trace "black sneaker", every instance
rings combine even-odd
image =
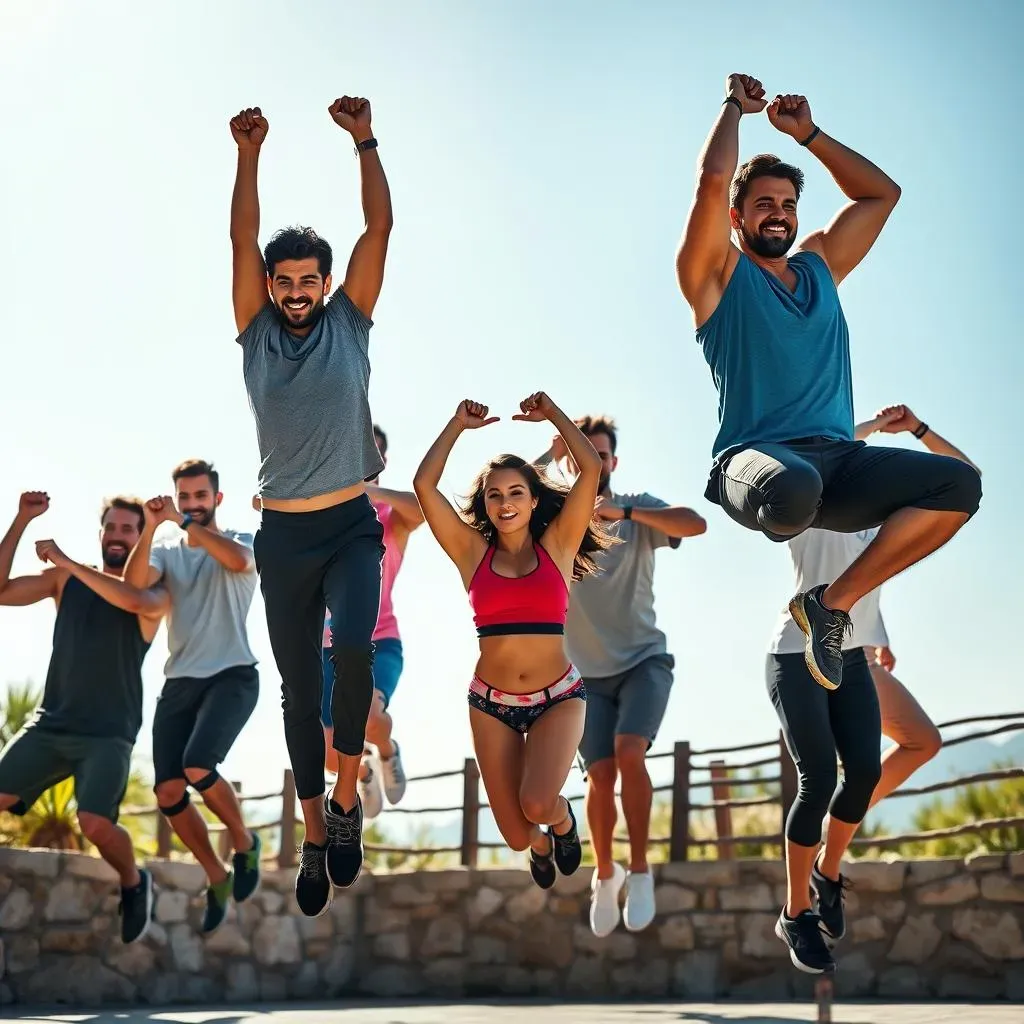
[[[260,860],[262,845],[259,835],[255,831],[251,832],[253,846],[247,851],[234,854],[233,859],[234,882],[232,895],[236,903],[241,903],[256,891],[260,883]]]
[[[833,881],[822,874],[815,859],[811,876],[811,885],[818,897],[818,912],[826,942],[834,944],[840,941],[845,934],[844,894],[849,885],[846,879],[841,873],[838,881]]]
[[[835,972],[836,964],[826,944],[820,927],[821,921],[818,915],[809,910],[801,912],[795,919],[788,919],[784,909],[775,925],[775,933],[789,948],[791,961],[798,970],[810,974],[825,974]]]
[[[300,861],[294,889],[296,900],[301,912],[308,917],[318,917],[329,909],[332,899],[332,891],[326,868],[327,845],[319,846],[309,842],[304,842],[300,848]]]
[[[551,833],[554,843],[553,857],[559,872],[565,876],[571,875],[579,868],[582,858],[582,849],[577,827],[577,823],[570,802],[566,799],[568,814],[571,824],[570,830],[563,834],[556,834],[552,828]]]
[[[539,854],[531,846],[530,851],[530,872],[533,879],[538,886],[543,889],[550,889],[556,882],[556,871],[554,859],[554,842],[550,851],[546,854]]]
[[[327,796],[325,800],[325,813],[327,837],[326,863],[327,875],[332,885],[339,888],[347,888],[356,881],[360,873],[363,860],[362,833],[362,805],[357,793],[356,802],[350,811],[345,812]]]
[[[852,631],[852,622],[848,613],[825,608],[821,601],[821,596],[827,586],[821,585],[796,596],[790,601],[789,609],[793,619],[805,635],[805,662],[815,681],[828,690],[836,690],[841,685],[843,665],[842,643],[845,635]]]
[[[121,888],[121,901],[119,907],[119,913],[121,917],[121,935],[123,943],[130,944],[142,938],[148,930],[152,917],[154,897],[152,876],[146,869],[139,869],[140,881],[134,888]]]
[[[228,872],[224,880],[219,883],[208,885],[206,892],[206,908],[202,925],[202,931],[207,934],[216,930],[223,922],[227,914],[228,902],[231,896],[233,887],[233,877],[232,872]]]

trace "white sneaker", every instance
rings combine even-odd
[[[376,759],[371,756],[364,756],[362,763],[367,769],[366,779],[360,779],[358,783],[358,793],[362,803],[364,820],[372,820],[380,814],[383,808],[383,793],[377,768]]]
[[[384,790],[388,802],[393,805],[399,803],[405,793],[407,781],[398,744],[392,740],[394,751],[392,756],[386,759],[381,757],[379,761]]]
[[[638,932],[644,929],[652,922],[656,912],[654,881],[652,873],[649,868],[646,872],[638,873],[629,872],[626,879],[626,895],[624,907],[624,921],[626,929],[632,932]]]
[[[590,913],[590,924],[592,932],[598,937],[606,937],[614,931],[620,920],[619,895],[626,878],[626,873],[619,863],[614,863],[612,876],[608,879],[600,880],[595,869],[591,885],[592,891]]]

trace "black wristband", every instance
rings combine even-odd
[[[182,520],[179,525],[181,530],[187,531],[188,528],[194,521],[193,517],[188,513],[183,513]]]
[[[358,155],[358,153],[374,149],[378,147],[378,139],[371,137],[356,144],[355,149]]]
[[[744,113],[742,105],[738,99],[733,96],[729,96],[723,101],[723,105],[730,103],[734,104],[739,111],[741,115]]]
[[[929,426],[926,422],[922,421],[917,429],[913,432],[913,436],[917,439],[922,439],[929,430]]]
[[[633,508],[629,505],[625,505],[623,508],[623,518],[626,520],[630,520],[632,517]]]
[[[798,144],[805,147],[810,145],[818,135],[820,132],[820,127],[815,126],[811,133],[802,141]]]

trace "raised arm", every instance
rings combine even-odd
[[[415,493],[384,488],[374,485],[367,485],[366,490],[367,496],[373,501],[388,504],[391,508],[393,513],[402,523],[406,530],[411,531],[415,529],[423,523],[424,517]]]
[[[0,542],[0,606],[27,606],[51,597],[57,599],[59,574],[57,569],[48,569],[40,574],[9,579],[16,549],[27,526],[35,518],[47,511],[49,504],[49,497],[44,491],[24,492],[20,497],[18,511],[10,527]]]
[[[488,417],[488,407],[468,399],[461,402],[456,412],[425,455],[414,477],[413,486],[426,523],[441,546],[458,568],[467,586],[486,547],[484,538],[464,521],[440,491],[438,486],[448,458],[455,443],[464,430],[482,427],[497,421],[500,417]]]
[[[915,415],[907,405],[894,405],[886,408],[879,412],[876,421],[883,425],[877,428],[880,432],[887,433],[908,432],[921,441],[930,452],[956,459],[969,465],[981,475],[981,470],[965,453],[936,432],[925,422]]]
[[[676,258],[678,283],[698,322],[703,323],[718,304],[723,290],[731,248],[731,226],[729,208],[730,186],[737,167],[739,155],[739,123],[742,114],[759,112],[765,108],[764,90],[759,81],[749,76],[734,74],[727,79],[725,100],[699,157],[695,193]]]
[[[561,511],[548,526],[544,536],[549,552],[556,561],[572,563],[594,515],[602,468],[601,458],[590,441],[573,421],[542,391],[530,396],[521,402],[522,413],[514,416],[515,420],[530,422],[549,421],[558,432],[576,469],[576,475]]]
[[[153,536],[164,519],[162,515],[163,498],[149,499],[143,506],[144,524],[139,540],[130,553],[126,562],[123,575],[124,581],[135,588],[142,589],[152,586],[159,582],[163,575],[161,571],[150,564]]]
[[[254,556],[251,548],[201,524],[190,520],[186,526],[185,516],[179,511],[173,497],[165,495],[146,503],[147,517],[151,508],[158,524],[169,521],[180,528],[186,528],[190,539],[200,546],[224,568],[229,572],[238,573],[246,572],[254,567]]]
[[[38,557],[75,577],[109,604],[145,619],[159,620],[170,608],[169,593],[162,587],[139,589],[116,577],[77,562],[67,556],[51,538],[35,543]]]
[[[829,172],[842,192],[852,201],[839,212],[826,228],[812,233],[803,240],[799,248],[817,252],[826,261],[837,285],[865,258],[902,194],[900,187],[872,162],[821,131],[813,122],[809,105],[805,97],[800,95],[780,95],[773,100],[767,111],[769,120],[776,129],[792,137],[816,156]]]
[[[265,265],[259,243],[260,212],[257,179],[260,150],[270,127],[259,106],[243,110],[230,120],[231,134],[238,147],[238,157],[234,189],[232,194],[230,231],[233,257],[232,297],[236,323],[240,335],[268,302]]]
[[[328,109],[336,123],[350,133],[356,146],[360,164],[362,205],[365,226],[352,251],[343,285],[345,293],[367,318],[371,318],[382,287],[388,245],[393,222],[393,216],[389,186],[382,166],[371,126],[371,107],[366,98],[345,96],[335,100]]]

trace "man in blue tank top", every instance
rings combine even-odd
[[[836,288],[867,254],[899,199],[901,189],[874,164],[822,132],[813,122],[806,97],[781,94],[768,103],[760,81],[737,73],[727,79],[726,95],[699,160],[695,194],[677,257],[678,282],[694,314],[696,333],[719,394],[719,432],[713,448],[714,462],[706,495],[737,522],[778,542],[789,540],[810,527],[848,533],[881,526],[877,536],[837,579],[796,595],[789,604],[794,620],[805,636],[805,662],[817,684],[834,691],[842,682],[843,638],[851,630],[850,610],[860,598],[945,544],[979,509],[981,480],[974,467],[951,458],[916,451],[869,447],[854,438],[848,331]],[[806,235],[794,254],[803,172],[770,154],[760,154],[738,168],[740,118],[766,110],[771,125],[815,154],[850,201],[826,228]],[[796,965],[814,973],[835,968],[814,924],[803,928],[783,916],[778,924]],[[808,877],[817,848],[798,846],[787,842],[788,871],[795,877]]]
[[[678,284],[694,312],[697,336],[718,390],[720,429],[713,449],[714,463],[706,496],[740,524],[782,542],[813,526],[847,533],[882,525],[877,538],[839,579],[793,598],[794,617],[805,634],[808,666],[820,685],[832,690],[841,683],[841,640],[849,625],[848,611],[858,599],[945,544],[979,508],[981,479],[973,468],[957,460],[915,451],[868,447],[854,439],[848,331],[836,288],[868,253],[900,197],[900,187],[868,160],[826,135],[813,122],[804,96],[778,96],[768,105],[760,81],[734,74],[727,81],[727,95],[700,158],[696,192],[677,258]],[[787,256],[797,237],[797,206],[803,184],[803,172],[770,154],[758,155],[737,169],[739,118],[765,110],[772,125],[818,156],[850,201],[826,228],[806,235],[793,255]]]
[[[153,880],[149,872],[136,866],[132,836],[116,822],[128,781],[133,747],[142,721],[142,663],[170,603],[165,589],[138,590],[121,579],[129,555],[144,525],[142,504],[133,498],[117,497],[106,502],[101,513],[102,571],[73,561],[51,539],[36,542],[36,554],[49,565],[40,574],[9,578],[17,546],[28,524],[48,510],[50,498],[43,492],[24,492],[14,521],[0,543],[0,606],[26,606],[51,598],[57,609],[52,652],[42,698],[32,720],[0,754],[0,808],[23,816],[48,788],[73,777],[78,820],[82,834],[121,878],[121,938],[126,944],[139,940],[149,927],[153,904]]]
[[[254,539],[254,555],[264,598],[269,636],[282,681],[285,736],[306,829],[294,894],[303,915],[324,914],[331,901],[333,888],[353,885],[362,866],[362,809],[357,784],[373,690],[373,633],[379,613],[383,528],[365,491],[384,466],[373,435],[368,399],[370,319],[381,290],[392,221],[391,197],[371,126],[371,104],[363,97],[337,98],[328,108],[331,119],[351,136],[359,168],[365,226],[352,251],[341,287],[332,291],[333,254],[330,245],[309,227],[280,230],[261,253],[257,166],[269,124],[259,108],[246,108],[229,121],[239,151],[231,212],[233,302],[245,384],[254,419],[261,459],[260,482],[261,526]],[[326,609],[331,612],[334,685],[331,700],[339,773],[330,795],[324,800],[325,742],[320,720],[322,679],[321,642]]]

